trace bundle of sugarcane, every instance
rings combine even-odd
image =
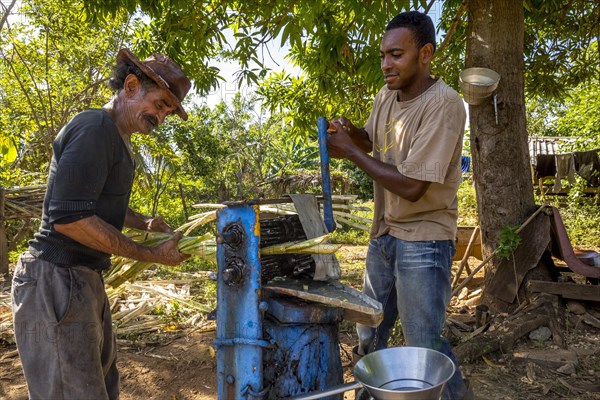
[[[221,204],[195,204],[194,208],[213,208],[213,210],[197,214],[188,218],[188,222],[176,229],[178,231],[184,231],[184,237],[179,241],[178,248],[181,253],[198,256],[209,261],[216,263],[216,245],[214,236],[211,232],[200,236],[187,236],[194,230],[216,219],[217,209],[225,206]],[[326,243],[329,239],[328,234],[320,237],[298,242],[289,242],[261,248],[261,256],[288,254],[332,254],[342,246]],[[137,261],[121,257],[114,257],[113,266],[106,275],[105,282],[115,288],[127,281],[133,281],[142,272],[154,263]],[[167,233],[152,233],[137,231],[130,231],[129,236],[138,243],[147,246],[155,246],[169,239],[171,235]],[[282,215],[294,214],[293,208],[277,205],[277,207],[265,206],[260,207],[261,212],[267,212]]]
[[[116,332],[119,337],[125,337],[131,335],[138,335],[144,333],[168,330],[172,331],[186,328],[201,329],[207,326],[206,314],[215,307],[208,298],[205,304],[194,301],[191,296],[189,284],[181,284],[174,280],[165,280],[163,281],[142,281],[134,283],[125,283],[117,289],[107,289],[109,301],[116,300],[111,308],[113,322],[117,327]],[[174,320],[165,319],[174,308],[176,303],[177,315],[173,315]],[[157,314],[156,310],[164,310]]]
[[[115,288],[127,281],[133,281],[142,272],[155,263],[134,260],[124,257],[114,257],[113,261],[113,265],[105,277],[105,282],[109,285]],[[184,236],[178,243],[178,249],[183,254],[188,254],[208,258],[212,257],[215,253],[214,236],[210,233],[200,236]],[[148,232],[144,232],[132,230],[127,234],[131,239],[144,246],[155,246],[173,237],[170,233]]]
[[[367,212],[371,211],[368,207],[360,206],[356,206],[349,204],[337,203],[335,201],[332,205],[334,218],[337,224],[341,226],[345,225],[362,230],[369,231],[372,220],[371,218],[367,218],[352,214],[350,211],[356,211]],[[275,212],[280,215],[286,215],[297,214],[294,205],[290,203],[288,204],[283,203],[275,206],[261,206],[260,208],[261,212]],[[339,201],[354,201],[356,196],[339,196],[332,196]],[[323,200],[319,200],[320,204]]]

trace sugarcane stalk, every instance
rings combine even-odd
[[[371,230],[370,229],[370,227],[365,225],[354,222],[351,221],[346,218],[341,217],[337,215],[336,220],[336,221],[340,222],[343,224],[354,227],[355,228],[367,231]]]
[[[339,247],[335,248],[330,245],[322,244],[329,239],[329,234],[299,242],[291,242],[276,244],[271,246],[265,247],[260,250],[261,256],[298,253],[305,254],[329,254],[336,251]]]
[[[217,203],[198,203],[191,206],[194,208],[214,208],[219,209],[227,207],[223,204]]]
[[[206,224],[215,220],[216,218],[216,211],[209,211],[209,212],[193,215],[188,218],[189,222],[186,223],[176,229],[176,231],[182,231],[188,228],[184,233],[186,236],[191,232],[198,227]]]
[[[117,334],[122,335],[127,334],[140,333],[152,331],[159,330],[165,326],[165,323],[158,319],[153,319],[148,321],[129,326],[123,327],[117,327]]]
[[[293,251],[293,253],[298,254],[333,254],[342,247],[342,244],[320,244],[318,245]]]
[[[297,213],[296,212],[286,208],[280,207],[264,206],[260,206],[260,212],[266,212],[271,213],[277,215],[284,215],[282,216],[289,215],[294,215]]]
[[[112,318],[117,324],[122,326],[128,324],[126,323],[142,315],[146,312],[154,308],[152,305],[148,304],[148,300],[143,300],[138,306],[130,309],[126,309],[113,314]]]
[[[338,211],[333,211],[333,214],[348,219],[353,219],[364,222],[368,223],[372,223],[372,219],[367,218],[351,214],[351,213],[342,212]]]

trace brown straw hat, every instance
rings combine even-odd
[[[159,87],[166,89],[172,94],[173,101],[177,104],[177,108],[176,112],[183,120],[187,120],[188,116],[181,104],[181,103],[191,87],[191,81],[183,72],[179,66],[170,58],[162,54],[155,54],[140,62],[138,58],[127,48],[121,48],[117,55],[117,62],[125,60],[129,60],[142,70],[146,75],[156,82]]]

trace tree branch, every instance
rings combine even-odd
[[[468,0],[464,0],[461,4],[456,14],[453,18],[450,27],[437,51],[438,54],[441,54],[448,44],[450,40],[455,33],[462,16],[467,8]]]
[[[0,31],[1,31],[9,16],[13,7],[15,6],[16,2],[16,0],[12,0],[12,2],[6,7],[2,4],[4,11],[1,19],[0,20]]]

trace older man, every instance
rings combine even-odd
[[[190,80],[170,58],[158,53],[141,62],[127,49],[121,49],[117,56],[117,63],[110,85],[116,92],[115,97],[101,109],[89,109],[77,115],[63,127],[54,142],[40,229],[19,259],[13,276],[12,297],[16,340],[31,400],[43,399],[64,400],[118,399],[119,393],[119,378],[116,366],[116,341],[113,333],[110,309],[103,283],[102,272],[110,267],[110,255],[114,254],[138,260],[173,265],[181,263],[186,257],[177,250],[181,234],[155,247],[145,247],[134,242],[121,233],[123,226],[153,231],[171,232],[170,227],[160,218],[146,217],[131,210],[128,206],[134,175],[134,160],[130,143],[131,134],[138,132],[148,134],[169,115],[175,113],[185,120],[187,116],[181,103],[191,86]]]

